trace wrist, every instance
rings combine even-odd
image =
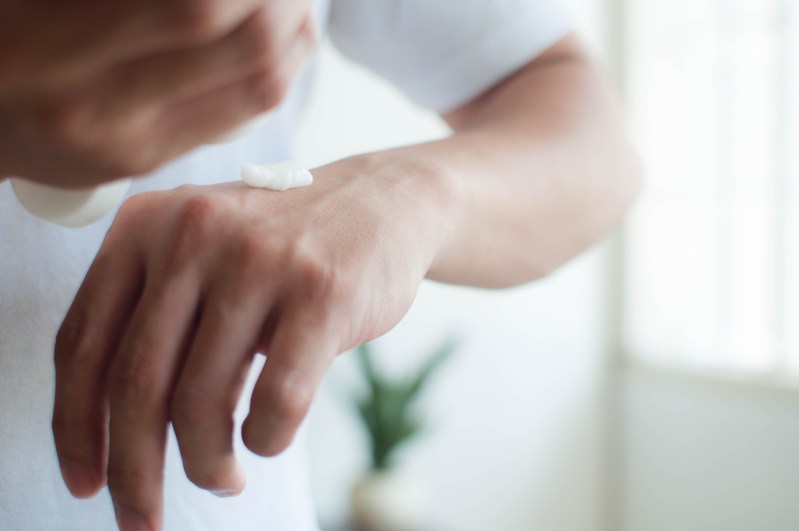
[[[381,190],[390,194],[400,203],[399,207],[406,215],[401,218],[412,227],[420,247],[425,276],[432,279],[441,276],[436,273],[447,258],[460,216],[461,183],[455,171],[442,162],[442,158],[411,145],[410,147],[358,156],[365,168],[364,175],[385,180],[380,186]]]

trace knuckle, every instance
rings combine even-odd
[[[303,286],[312,294],[318,296],[323,296],[327,294],[330,289],[331,282],[334,282],[334,275],[329,268],[317,261],[312,259],[304,259],[295,267]]]
[[[94,310],[96,298],[96,281],[85,281],[72,306],[66,315],[55,337],[54,352],[54,362],[57,370],[68,367],[74,372],[87,375],[99,362],[111,347],[113,339],[104,328],[98,325],[98,317],[102,317]],[[104,244],[98,252],[91,266],[92,272],[104,276],[115,270],[116,262],[108,250],[108,246]]]
[[[304,417],[312,401],[313,391],[311,387],[303,377],[295,373],[290,373],[285,376],[281,384],[275,392],[272,398],[272,414],[277,421],[291,424],[300,422]]]
[[[191,38],[198,39],[208,39],[218,36],[226,30],[226,14],[225,3],[215,0],[184,0],[184,1],[168,3],[170,11],[169,15],[174,25],[174,29]]]
[[[251,105],[252,109],[256,112],[262,112],[273,108],[280,104],[288,91],[289,83],[285,76],[278,70],[268,69],[262,69],[250,82],[249,90]]]
[[[103,117],[94,112],[91,105],[81,100],[61,100],[36,111],[33,123],[39,135],[82,160],[98,170],[104,177],[109,178],[139,175],[152,171],[156,166],[154,157],[145,149],[131,149],[131,146],[147,146],[136,138],[137,130],[128,120]]]
[[[118,211],[118,213],[115,219],[115,225],[122,221],[126,221],[132,219],[138,219],[144,209],[145,205],[149,203],[148,198],[148,193],[135,195],[129,198],[123,202]]]
[[[111,460],[108,465],[107,470],[108,487],[113,495],[114,499],[124,503],[129,496],[150,491],[153,487],[153,480],[145,471],[144,467],[131,466]]]
[[[64,99],[46,106],[38,112],[37,121],[38,127],[45,136],[52,138],[62,144],[70,145],[79,143],[81,138],[86,137],[86,121],[87,109],[85,104],[75,99]]]
[[[245,55],[266,68],[269,71],[276,62],[278,58],[277,47],[273,37],[274,33],[266,20],[263,16],[259,16],[254,22],[246,25],[243,29],[241,35],[241,48]]]
[[[65,318],[56,336],[54,354],[54,359],[57,370],[68,367],[78,372],[86,370],[92,363],[93,355],[99,347],[99,341],[96,328],[90,325],[90,319],[80,311],[71,311]]]
[[[218,201],[206,195],[195,195],[186,199],[180,208],[172,239],[172,245],[165,258],[165,270],[173,274],[177,274],[185,270],[195,263],[199,251],[203,249],[206,243],[211,237],[223,213]]]
[[[217,199],[208,195],[198,194],[190,197],[185,200],[181,208],[179,229],[184,232],[205,234],[205,232],[213,227],[217,219],[223,214],[221,205]]]
[[[134,216],[147,214],[159,204],[163,203],[163,200],[171,196],[171,191],[148,191],[133,195],[126,200],[122,205],[126,210],[128,215]]]
[[[179,432],[188,431],[203,431],[209,427],[215,420],[213,413],[209,410],[210,394],[207,389],[192,384],[191,386],[179,387],[176,391],[170,407],[170,415],[176,428]]]
[[[130,238],[131,230],[140,230],[144,228],[146,221],[152,217],[151,213],[154,206],[154,198],[158,192],[148,192],[132,196],[123,202],[120,206],[98,256],[104,255],[121,246],[127,246],[132,243]]]
[[[327,264],[318,258],[305,256],[295,266],[300,284],[312,298],[326,300],[338,300],[347,298],[352,292],[351,282],[347,278],[339,269],[332,265]]]
[[[122,407],[134,407],[151,402],[155,399],[157,388],[157,369],[150,360],[140,354],[143,350],[128,350],[124,359],[125,361],[117,364],[112,371],[109,379],[112,404],[115,408]]]
[[[175,188],[174,191],[181,194],[190,195],[201,190],[201,187],[197,185],[188,183],[184,183]]]

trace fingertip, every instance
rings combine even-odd
[[[150,524],[146,518],[139,513],[115,502],[114,505],[115,515],[120,531],[155,531],[161,527],[159,526]]]
[[[287,449],[293,440],[293,435],[286,440],[280,440],[276,434],[276,430],[265,425],[264,419],[258,419],[248,416],[242,427],[242,438],[245,445],[251,452],[261,457],[276,457]]]
[[[184,468],[188,478],[194,485],[219,497],[228,497],[237,496],[246,488],[246,475],[242,466],[236,458],[226,459],[213,463],[205,462],[201,468],[186,466],[186,459],[184,455]]]
[[[246,488],[246,474],[243,467],[239,461],[235,459],[235,469],[234,476],[237,478],[235,483],[236,487],[234,490],[239,494]]]
[[[82,499],[89,498],[95,495],[102,487],[104,482],[99,476],[84,465],[73,461],[63,460],[60,465],[62,477],[68,489],[73,496]]]

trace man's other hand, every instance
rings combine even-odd
[[[42,0],[0,0],[0,175],[15,175],[42,183],[66,187],[88,186],[122,177],[144,174],[204,143],[209,143],[248,119],[278,105],[315,45],[310,0],[167,0],[160,2],[81,0],[48,3]]]

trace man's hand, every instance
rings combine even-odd
[[[406,312],[433,260],[448,221],[443,199],[446,180],[431,167],[383,160],[377,155],[346,160],[315,171],[315,185],[282,193],[248,188],[238,183],[209,187],[184,186],[174,191],[139,195],[123,205],[60,330],[56,348],[57,383],[53,427],[64,478],[75,496],[89,496],[107,481],[122,529],[160,529],[162,515],[162,478],[168,421],[174,425],[187,476],[198,486],[221,495],[234,495],[244,488],[245,479],[233,452],[233,414],[246,374],[257,351],[267,354],[267,361],[251,398],[251,410],[242,430],[245,443],[255,454],[276,456],[289,445],[329,365],[339,353],[389,331]]]
[[[449,138],[340,162],[316,171],[315,186],[279,193],[248,189],[238,184],[145,194],[124,205],[61,328],[56,347],[56,399],[53,426],[64,476],[74,495],[91,496],[107,480],[124,530],[143,529],[130,523],[137,517],[147,530],[160,527],[163,459],[168,421],[173,421],[189,479],[220,494],[240,492],[244,479],[232,453],[233,410],[254,352],[266,352],[267,362],[251,398],[251,412],[242,429],[246,445],[258,454],[273,455],[286,447],[305,413],[320,379],[337,353],[386,332],[406,313],[422,278],[487,287],[513,286],[539,278],[573,257],[615,225],[634,196],[638,183],[637,162],[625,139],[614,100],[575,39],[570,36],[475,101],[446,116],[456,133]]]
[[[69,187],[86,186],[118,178],[146,173],[201,144],[210,142],[244,121],[277,105],[313,48],[315,40],[310,0],[223,0],[143,2],[105,2],[97,0],[63,2],[0,0],[0,175],[16,175],[47,184]]]

